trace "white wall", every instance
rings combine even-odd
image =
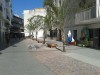
[[[24,26],[25,26],[29,23],[28,20],[30,18],[37,15],[44,16],[46,16],[46,10],[43,8],[38,8],[40,9],[28,10],[24,10],[23,14],[24,12]],[[38,37],[43,37],[43,30],[40,30],[38,33]],[[25,32],[25,36],[29,36],[29,34],[28,30],[24,29],[26,30],[23,32]],[[36,37],[35,32],[34,33],[34,37]]]
[[[42,29],[38,31],[37,38],[43,38],[43,33],[44,31]],[[34,38],[36,38],[36,32],[34,32]]]

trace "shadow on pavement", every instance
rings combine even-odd
[[[2,54],[0,51],[0,56]]]
[[[18,47],[15,45],[11,46],[14,47]]]
[[[0,46],[0,51],[4,50],[9,47],[11,46],[14,47],[18,47],[14,44],[16,44],[24,40],[24,39],[15,38],[11,38],[10,42],[8,43],[10,44],[6,44],[6,43]]]

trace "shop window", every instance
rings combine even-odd
[[[99,37],[99,29],[94,29],[94,37]]]
[[[76,41],[77,39],[77,30],[74,30],[73,32],[73,36]]]
[[[89,37],[92,38],[93,38],[93,29],[89,29]]]

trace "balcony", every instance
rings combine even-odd
[[[75,14],[75,24],[79,24],[84,21],[90,20],[96,18],[96,7],[95,6],[88,9],[84,10],[82,10],[82,11]]]

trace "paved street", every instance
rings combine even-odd
[[[16,44],[11,46],[8,48],[0,52],[3,53],[0,56],[0,75],[100,75],[100,67],[99,63],[100,61],[99,56],[100,58],[100,52],[97,50],[92,49],[88,48],[85,48],[73,46],[67,46],[66,48],[67,52],[64,52],[64,53],[55,48],[49,48],[41,43],[37,43],[37,41],[29,39],[25,39],[25,40],[20,42]],[[35,45],[37,49],[33,49],[27,47],[30,45]]]
[[[32,50],[34,51],[30,53],[34,56],[32,57],[34,57],[47,66],[57,75],[100,75],[100,68],[98,64],[97,65],[93,63],[96,62],[94,63],[99,63],[100,59],[99,58],[100,54],[99,56],[100,52],[99,51],[90,49],[89,48],[85,48],[73,46],[67,46],[66,48],[67,52],[64,53],[54,48],[49,48],[45,46],[42,46],[42,47],[36,50]],[[38,43],[35,41],[31,42],[33,41],[29,40],[28,39],[29,43],[34,43],[35,45],[39,45],[39,46],[43,44],[39,43]],[[94,56],[91,54],[95,53]],[[92,63],[90,60],[91,57]],[[94,62],[92,61],[95,60]]]
[[[49,0],[0,0],[0,75],[100,75],[100,0]]]
[[[66,56],[71,57],[75,59],[79,60],[83,62],[88,63],[92,65],[100,67],[100,50],[98,49],[87,48],[83,47],[73,46],[69,45],[71,46],[65,46],[66,52],[67,53],[64,53]],[[63,49],[62,42],[57,41],[53,40],[50,42],[56,43],[58,45],[57,48],[58,49],[62,51],[63,51]],[[47,41],[50,41],[50,39],[47,39]]]
[[[11,46],[8,48],[0,52],[3,54],[0,54],[0,75],[54,75],[52,71],[51,72],[49,68],[45,66],[31,55],[30,51],[28,51],[28,45],[25,39],[24,41],[22,41],[12,46]]]

